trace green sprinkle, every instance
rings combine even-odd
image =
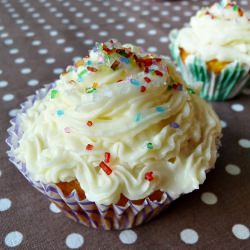
[[[86,88],[86,92],[88,93],[92,93],[96,91],[96,88],[90,87],[88,88]]]
[[[234,5],[233,8],[234,11],[238,11],[238,6],[236,5]]]
[[[79,73],[79,76],[81,76],[87,73],[89,71],[85,69],[83,70]]]
[[[170,85],[168,85],[168,90],[171,90],[172,88],[172,86]]]
[[[195,94],[195,91],[191,88],[187,88],[188,93],[191,94]]]
[[[148,144],[147,142],[147,148],[149,149],[153,149],[153,145],[150,141]]]
[[[51,99],[53,99],[57,97],[58,95],[58,91],[55,89],[54,88],[51,92]]]

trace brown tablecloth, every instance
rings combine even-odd
[[[110,38],[116,38],[121,41],[135,43],[152,52],[168,54],[168,34],[170,29],[180,27],[202,6],[209,5],[212,1],[193,0],[187,1],[155,1],[151,0],[113,1],[19,0],[0,0],[0,105],[1,109],[0,126],[1,133],[0,150],[0,249],[7,249],[12,246],[21,249],[67,249],[79,247],[83,249],[218,249],[250,249],[249,233],[250,217],[250,99],[247,93],[231,101],[212,104],[223,121],[223,133],[222,146],[215,170],[209,174],[205,184],[198,190],[175,201],[168,210],[146,225],[123,232],[94,230],[75,223],[64,216],[44,197],[34,189],[30,185],[8,160],[6,154],[7,147],[4,141],[7,136],[6,130],[9,126],[9,119],[15,115],[16,109],[25,98],[47,83],[53,82],[61,71],[77,57],[86,55],[95,41],[104,41]],[[249,11],[250,4],[247,0],[239,2]]]

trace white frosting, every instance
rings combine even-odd
[[[185,49],[188,53],[199,55],[206,61],[217,59],[220,61],[237,61],[250,65],[250,24],[249,17],[235,4],[226,0],[224,5],[218,3],[209,8],[205,8],[201,10],[193,17],[191,19],[190,25],[180,30],[176,41],[178,46]]]
[[[195,94],[189,94],[182,80],[168,60],[161,58],[161,62],[151,67],[152,71],[146,73],[131,59],[130,63],[121,63],[118,69],[114,70],[110,68],[114,60],[119,60],[123,58],[115,53],[105,63],[103,58],[106,54],[98,44],[97,48],[90,52],[90,58],[85,58],[84,63],[96,68],[97,72],[88,72],[83,75],[83,79],[79,79],[79,73],[86,69],[86,65],[81,66],[61,77],[55,89],[59,92],[55,98],[51,98],[51,92],[43,99],[35,102],[26,114],[22,114],[21,125],[23,134],[16,152],[19,159],[26,164],[28,170],[34,179],[47,183],[65,182],[77,179],[85,193],[88,200],[101,204],[115,204],[119,199],[121,194],[132,200],[142,199],[157,190],[168,192],[174,199],[183,193],[187,193],[197,188],[205,179],[205,171],[214,165],[217,153],[216,140],[221,132],[220,123],[216,115],[208,104]],[[111,160],[107,165],[112,169],[112,173],[108,176],[98,164],[104,160],[104,152],[110,152]],[[136,51],[138,57],[156,57],[153,55],[147,55],[135,47],[131,47],[131,51]],[[169,85],[175,82],[182,83],[182,90],[169,89]],[[86,88],[91,87],[94,82],[99,84],[94,93],[86,93]],[[153,181],[145,180],[146,172],[153,172]],[[107,43],[109,47],[124,48],[118,43],[111,44]],[[131,83],[131,78],[140,81],[140,86]],[[152,69],[161,71],[164,76],[157,76]],[[87,144],[93,145],[93,150],[85,150]],[[174,128],[170,125],[175,122],[179,124],[180,128]],[[146,84],[144,77],[149,77],[152,81]],[[147,87],[145,92],[139,91],[142,85]],[[153,144],[153,150],[146,147],[149,142]],[[58,110],[64,111],[64,115],[57,116]],[[88,127],[86,121],[92,121],[93,125]],[[74,79],[75,83],[69,82]]]

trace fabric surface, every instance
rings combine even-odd
[[[10,118],[15,116],[16,108],[30,95],[47,83],[53,82],[65,67],[81,56],[85,56],[96,41],[102,42],[110,38],[116,38],[124,43],[128,42],[140,45],[149,51],[169,55],[168,46],[168,34],[171,29],[182,27],[199,8],[210,4],[214,1],[193,0],[187,1],[171,1],[135,0],[131,1],[115,0],[104,1],[66,0],[0,0],[0,104],[1,110],[0,125],[0,157],[1,161],[0,170],[0,249],[140,249],[250,249],[249,231],[250,223],[250,184],[249,180],[250,172],[250,91],[246,91],[240,96],[231,101],[214,103],[212,104],[222,121],[223,131],[222,145],[216,167],[208,176],[206,182],[196,191],[180,198],[154,220],[140,227],[122,231],[104,231],[87,228],[68,219],[41,194],[33,188],[9,161],[6,154],[7,146],[5,142]],[[246,10],[250,10],[250,2],[246,0],[238,1]]]

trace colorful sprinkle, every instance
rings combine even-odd
[[[93,72],[97,72],[99,70],[93,67],[88,66],[87,69],[88,71]]]
[[[82,70],[79,74],[79,76],[81,76],[87,73],[88,71],[86,69]]]
[[[86,125],[90,127],[94,124],[93,123],[92,121],[89,121],[85,124],[88,124]]]
[[[109,152],[105,152],[104,157],[105,155],[105,160],[103,160],[107,163],[111,162],[110,161],[111,155]]]
[[[88,88],[86,88],[86,92],[88,93],[92,93],[96,91],[96,88],[90,87]]]
[[[84,65],[84,61],[82,60],[78,60],[80,61],[75,62],[75,67],[79,67]]]
[[[115,60],[111,66],[112,69],[114,70],[118,69],[120,62],[116,60]]]
[[[58,116],[63,116],[64,115],[64,111],[62,110],[57,110],[56,113]]]
[[[99,86],[100,85],[96,82],[94,82],[92,86],[94,88],[98,88]]]
[[[137,112],[135,117],[135,121],[138,122],[142,120],[142,113],[141,112]]]
[[[191,94],[195,94],[195,91],[191,88],[187,88],[188,93]]]
[[[91,64],[92,66],[92,63],[89,59],[86,63],[86,65],[90,66]]]
[[[71,80],[70,79],[69,84],[73,84],[72,85],[77,83],[73,80]]]
[[[151,181],[154,179],[153,173],[151,170],[149,173],[148,171],[145,175],[145,178],[146,180]]]
[[[180,127],[178,123],[174,122],[170,124],[170,127],[175,128],[179,128]]]
[[[129,58],[123,57],[119,60],[122,60],[120,61],[126,64],[129,64],[130,60]]]
[[[140,86],[140,81],[136,79],[131,79],[130,81],[132,85],[136,86]]]
[[[58,95],[58,90],[54,89],[51,91],[51,96],[50,94],[51,98],[52,99],[53,99],[57,97]]]
[[[155,70],[154,73],[159,76],[162,77],[163,75],[163,73],[161,71],[157,70]]]
[[[90,151],[94,149],[92,148],[95,147],[91,144],[87,144],[86,146],[86,150]]]
[[[236,5],[234,5],[233,8],[234,11],[238,11],[238,6]]]
[[[72,130],[68,127],[65,127],[64,129],[65,133],[70,133],[71,131]]]
[[[103,161],[101,161],[99,165],[106,174],[109,175],[112,173],[112,169]]]
[[[147,148],[149,149],[153,149],[153,145],[150,141],[148,144],[147,142]]]
[[[152,82],[150,81],[152,80],[148,77],[144,77],[144,80],[148,83]]]
[[[163,107],[159,106],[155,108],[157,112],[162,113],[166,111],[167,110]]]
[[[140,91],[141,92],[145,92],[146,91],[146,87],[145,86],[141,86]]]

